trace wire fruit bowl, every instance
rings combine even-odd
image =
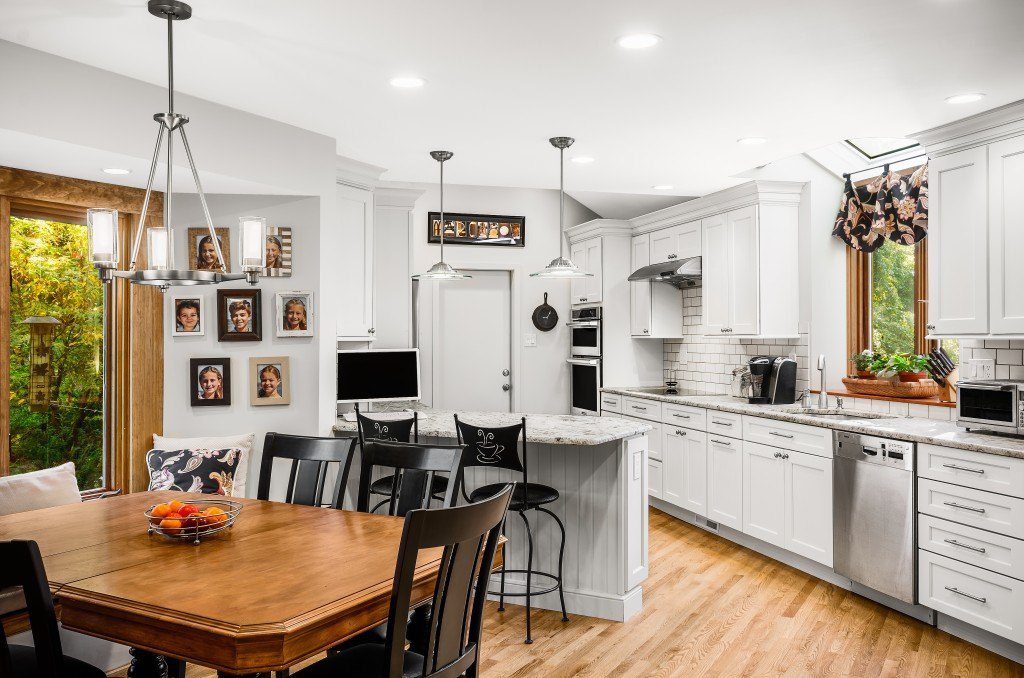
[[[160,504],[150,506],[144,513],[148,524],[148,534],[158,534],[173,540],[190,541],[196,545],[200,544],[201,539],[224,531],[232,527],[243,506],[241,503],[222,499],[199,499],[184,503],[179,511],[184,511],[190,507],[194,509],[186,514],[154,512]]]

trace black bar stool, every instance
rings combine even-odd
[[[463,460],[463,468],[472,467],[504,468],[522,474],[522,482],[514,482],[512,499],[508,510],[518,513],[524,522],[528,540],[527,569],[506,569],[503,562],[500,591],[488,593],[499,595],[499,610],[503,612],[505,596],[526,598],[526,644],[532,643],[530,614],[532,597],[558,591],[564,621],[569,621],[566,611],[562,582],[565,541],[565,528],[558,516],[544,506],[559,500],[559,493],[554,487],[528,482],[526,419],[513,426],[488,428],[463,422],[455,415],[455,419],[458,441],[467,447]],[[526,516],[528,510],[535,510],[553,518],[561,532],[557,575],[533,569],[534,540],[530,523]],[[473,490],[467,497],[463,473],[462,492],[466,501],[475,502],[494,496],[506,483],[488,484]],[[525,574],[527,580],[525,593],[505,593],[505,573]],[[550,579],[554,584],[538,590],[532,589],[534,575]],[[519,454],[519,441],[522,437],[522,455]]]

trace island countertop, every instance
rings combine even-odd
[[[619,418],[584,416],[458,411],[460,420],[472,425],[495,427],[514,425],[526,416],[526,431],[528,443],[563,445],[594,446],[647,433],[654,427],[642,421]],[[418,407],[419,417],[418,427],[420,436],[456,439],[454,411]],[[334,428],[335,432],[356,432],[356,422],[339,418]],[[408,412],[392,412],[366,413],[370,416],[384,418],[401,418],[411,416]]]

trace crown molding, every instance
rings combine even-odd
[[[377,166],[338,155],[335,161],[336,183],[362,189],[370,189],[374,188],[387,168]]]
[[[594,237],[605,236],[620,236],[631,237],[633,233],[633,228],[628,220],[606,219],[594,219],[577,225],[565,228],[565,233],[571,243]]]
[[[421,189],[414,189],[393,187],[385,185],[379,185],[373,189],[374,199],[374,208],[381,208],[411,210],[414,208],[416,201],[426,192]]]
[[[1008,138],[1024,134],[1024,99],[939,126],[915,133],[911,137],[917,139],[932,157],[942,155]]]
[[[641,234],[708,217],[735,209],[755,204],[798,205],[806,182],[754,180],[661,210],[629,220],[635,234]]]

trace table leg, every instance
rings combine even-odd
[[[167,678],[168,672],[167,662],[163,656],[135,648],[131,648],[130,652],[132,659],[127,674],[127,678]]]

